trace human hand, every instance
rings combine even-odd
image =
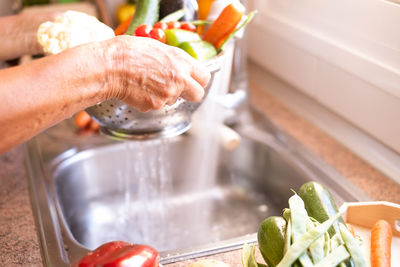
[[[104,86],[107,91],[107,98],[111,98],[115,97],[121,100],[143,112],[155,109],[161,109],[165,104],[172,105],[180,97],[192,102],[197,102],[201,100],[204,94],[204,90],[211,77],[209,71],[198,61],[193,58],[181,49],[166,45],[154,40],[147,38],[128,36],[124,35],[100,43],[102,54],[102,63],[105,64],[106,69],[104,78],[105,82]]]
[[[14,26],[13,33],[19,36],[19,41],[23,44],[25,53],[28,54],[34,55],[43,53],[43,47],[38,43],[37,36],[37,31],[39,27],[43,22],[50,21],[54,21],[56,17],[63,13],[61,12],[50,11],[42,12],[26,12],[22,11],[18,16],[18,23]]]

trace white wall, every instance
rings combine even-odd
[[[337,0],[333,1],[313,0],[251,0],[251,8],[257,8],[260,12],[249,28],[249,55],[252,59],[349,121],[400,154],[400,26],[400,4],[383,0]]]

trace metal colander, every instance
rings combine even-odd
[[[192,103],[179,98],[176,103],[170,106],[166,105],[162,109],[148,112],[141,112],[119,100],[113,99],[102,102],[88,108],[86,110],[100,126],[100,131],[104,134],[114,139],[121,140],[131,139],[136,140],[150,139],[175,136],[184,132],[190,128],[191,120],[191,116],[201,103]],[[223,52],[216,57],[204,63],[211,73],[211,77],[210,81],[205,89],[205,98],[212,86],[213,82],[221,67],[225,67],[224,63],[227,53]]]

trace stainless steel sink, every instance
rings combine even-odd
[[[191,174],[200,171],[186,162],[194,143],[192,135],[183,135],[167,141],[153,141],[145,143],[123,143],[108,141],[101,138],[75,138],[67,121],[29,141],[26,146],[26,162],[29,178],[33,206],[39,232],[45,264],[49,266],[68,266],[90,250],[110,240],[121,240],[152,245],[160,251],[164,263],[240,248],[244,242],[255,242],[259,224],[268,216],[281,214],[282,209],[286,207],[292,189],[297,190],[305,181],[314,180],[321,182],[331,190],[337,202],[367,200],[364,194],[335,171],[299,144],[256,113],[246,113],[246,123],[239,123],[233,127],[244,137],[239,148],[232,152],[221,149],[217,161],[216,184],[204,184],[194,192],[189,185],[195,182]],[[169,187],[169,195],[153,195],[151,191],[144,194],[145,198],[140,200],[135,197],[140,190],[144,190],[140,175],[134,169],[148,159],[138,152],[143,151],[143,146],[149,154],[168,153],[168,169],[171,173],[165,177],[173,181],[155,180]],[[150,166],[146,167],[153,177],[166,176]],[[167,147],[165,152],[161,147]]]

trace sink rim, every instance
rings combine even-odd
[[[26,158],[25,163],[28,176],[31,201],[40,240],[43,257],[46,266],[68,266],[89,251],[76,240],[66,225],[65,218],[60,215],[61,209],[54,190],[54,181],[48,177],[49,173],[44,169],[42,156],[36,138],[23,145]],[[269,133],[264,127],[254,124],[248,124],[238,126],[238,130],[242,135],[271,147],[287,157],[298,169],[306,165],[310,170],[301,170],[309,173],[312,169],[310,180],[320,172],[326,178],[318,178],[319,181],[323,180],[326,185],[333,188],[336,193],[339,188],[356,200],[371,200],[368,196],[329,165],[291,137],[278,129],[274,129],[278,136]],[[160,253],[163,264],[237,249],[241,247],[244,242],[251,243],[256,242],[256,234],[220,241],[210,245],[200,246],[173,251],[179,255],[170,256],[170,251]],[[50,167],[52,171],[70,157],[80,153],[78,148],[61,154],[54,159]],[[51,181],[50,186],[45,184],[45,181]]]

